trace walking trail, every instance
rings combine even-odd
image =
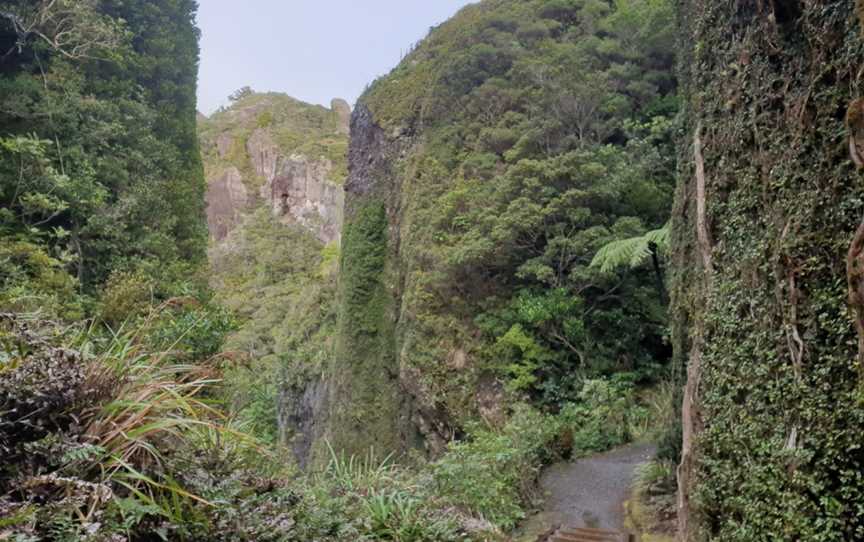
[[[652,459],[656,453],[656,447],[652,444],[634,444],[605,453],[551,466],[541,476],[540,484],[545,498],[544,510],[527,521],[516,538],[520,542],[534,542],[537,536],[555,526],[587,527],[622,531],[626,520],[624,506],[629,497],[637,466]]]

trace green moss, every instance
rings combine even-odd
[[[404,448],[404,442],[397,429],[401,421],[402,398],[398,383],[398,365],[395,359],[393,299],[388,290],[389,272],[387,267],[388,223],[384,204],[373,200],[361,202],[346,224],[343,237],[339,298],[339,314],[331,395],[330,416],[327,438],[335,449],[350,455],[365,455],[372,449],[382,455]]]
[[[690,490],[693,515],[689,535],[694,539],[734,541],[773,540],[864,540],[864,459],[859,442],[864,426],[864,412],[858,404],[857,340],[847,307],[845,258],[852,236],[861,220],[862,184],[850,161],[842,115],[853,98],[864,46],[851,1],[777,3],[775,16],[707,0],[691,0],[683,5],[685,43],[702,42],[702,48],[686,47],[682,64],[688,85],[687,129],[675,215],[675,330],[677,357],[683,362],[694,352],[702,360],[693,474]],[[702,126],[706,172],[706,206],[714,269],[706,277],[702,267],[702,250],[695,236],[697,229],[693,133]]]
[[[350,334],[356,337],[362,334],[375,334],[381,331],[379,327],[382,322],[384,308],[382,304],[383,276],[387,247],[387,223],[385,207],[380,203],[372,203],[364,206],[357,214],[356,218],[346,226],[342,259],[342,286],[341,301],[345,318],[353,323],[347,330]]]

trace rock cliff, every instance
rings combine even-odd
[[[218,112],[208,119],[199,119],[202,149],[208,185],[208,222],[212,241],[222,241],[237,224],[242,216],[260,206],[267,206],[281,221],[299,223],[311,231],[324,243],[338,242],[342,227],[344,152],[347,142],[346,116],[350,116],[350,107],[344,100],[334,99],[331,110],[306,104],[278,94],[252,94],[243,98],[225,110]]]

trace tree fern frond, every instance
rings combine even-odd
[[[666,252],[669,250],[671,243],[671,224],[667,223],[663,228],[646,233],[645,237],[648,241],[656,244],[659,252]]]
[[[656,246],[659,252],[667,252],[670,244],[670,227],[668,223],[664,228],[649,232],[642,236],[610,242],[599,250],[591,262],[591,267],[599,268],[604,273],[609,273],[620,267],[627,266],[634,268],[641,266],[652,256],[652,244]]]
[[[619,267],[633,264],[634,259],[638,260],[641,254],[649,250],[646,240],[642,237],[614,241],[609,243],[599,250],[592,261],[591,266],[600,268],[602,272],[606,273],[610,272]]]

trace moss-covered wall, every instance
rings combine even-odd
[[[864,183],[851,162],[844,119],[849,103],[862,94],[864,47],[853,1],[757,0],[738,2],[683,0],[680,6],[683,51],[682,74],[687,93],[686,132],[674,220],[676,249],[674,287],[676,357],[690,368],[684,407],[685,450],[681,470],[683,536],[689,540],[757,541],[762,540],[864,540],[864,416],[858,362],[858,342],[847,300],[847,253],[864,211]]]
[[[349,152],[350,172],[345,188],[347,192],[338,295],[338,321],[334,354],[328,376],[328,400],[321,415],[326,417],[324,433],[316,445],[315,458],[318,465],[327,459],[327,444],[341,454],[364,456],[372,451],[382,456],[405,450],[413,440],[406,395],[400,389],[395,330],[397,324],[400,294],[398,255],[400,240],[398,225],[400,189],[398,176],[391,170],[403,142],[386,136],[364,105],[360,103],[352,119],[352,139]]]

